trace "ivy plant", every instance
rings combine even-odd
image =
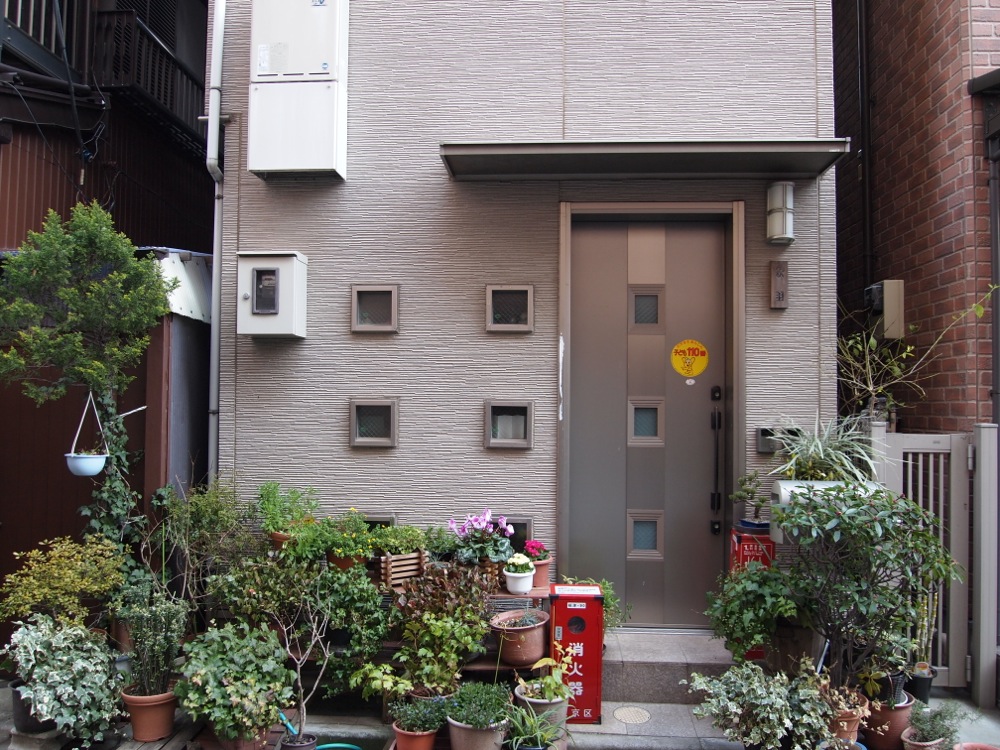
[[[22,697],[32,705],[32,715],[42,721],[53,720],[58,729],[70,736],[83,740],[85,745],[102,740],[120,714],[121,675],[116,668],[114,656],[103,637],[81,625],[60,623],[46,615],[36,614],[16,628],[5,651],[16,663],[17,671],[25,684],[19,688]]]

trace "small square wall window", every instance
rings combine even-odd
[[[398,285],[352,285],[352,332],[398,332]]]
[[[398,399],[363,400],[355,398],[350,405],[350,445],[354,447],[396,447],[398,440]]]
[[[533,332],[533,285],[491,285],[486,287],[486,330],[494,332]]]
[[[533,401],[514,401],[486,400],[485,405],[485,439],[484,443],[486,448],[509,448],[528,449],[532,447],[533,435]]]

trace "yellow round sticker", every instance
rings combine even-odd
[[[701,342],[691,339],[687,339],[676,344],[673,348],[671,354],[671,363],[676,372],[684,376],[690,378],[701,374],[707,367],[709,360],[707,348]]]

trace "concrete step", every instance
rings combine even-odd
[[[689,680],[693,672],[719,675],[733,663],[731,655],[724,647],[722,641],[711,637],[710,633],[680,633],[651,629],[617,629],[606,634],[603,667],[603,681],[602,700],[618,703],[693,704],[699,702],[680,681]]]

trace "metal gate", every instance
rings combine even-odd
[[[886,433],[884,424],[875,423],[872,432],[872,441],[876,456],[876,478],[889,489],[908,497],[940,520],[939,534],[942,541],[966,573],[964,580],[943,587],[938,601],[937,632],[933,645],[932,663],[939,670],[934,685],[945,687],[963,687],[967,685],[965,664],[968,651],[969,595],[968,575],[971,570],[969,551],[969,516],[971,489],[970,452],[970,434],[945,435]]]

